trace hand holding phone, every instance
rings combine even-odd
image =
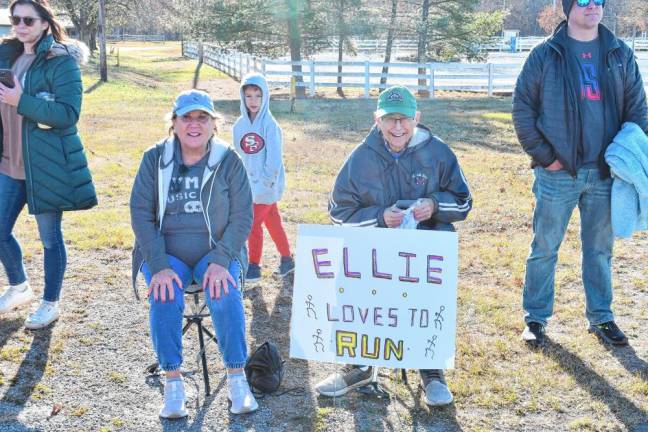
[[[9,88],[14,88],[14,75],[11,69],[0,69],[0,83]]]

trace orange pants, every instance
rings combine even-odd
[[[265,204],[253,204],[254,218],[252,228],[248,239],[249,255],[249,259],[250,263],[259,264],[261,260],[263,244],[263,236],[262,225],[264,223],[279,252],[282,257],[287,257],[291,256],[290,247],[288,241],[276,203],[267,205]]]

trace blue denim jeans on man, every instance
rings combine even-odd
[[[12,231],[18,217],[26,202],[26,188],[25,181],[15,179],[0,173],[0,259],[5,269],[10,285],[16,285],[26,281],[26,275],[21,248]],[[52,212],[35,215],[41,241],[44,247],[44,279],[45,283],[43,299],[49,301],[57,301],[59,298],[67,262],[66,250],[61,228],[62,212]]]
[[[232,369],[244,367],[247,357],[247,351],[245,331],[245,318],[240,287],[235,287],[229,284],[229,295],[221,294],[221,298],[217,300],[210,297],[209,293],[204,293],[206,303],[210,311],[218,342],[226,367]],[[174,281],[174,300],[163,302],[161,300],[155,301],[153,296],[149,296],[151,338],[161,369],[165,371],[172,371],[180,368],[183,360],[182,353],[182,334],[184,303],[183,292]],[[202,286],[203,277],[208,267],[207,256],[203,257],[193,269],[174,256],[167,255],[172,269],[179,277],[185,287],[194,282]],[[241,273],[241,267],[237,260],[233,260],[228,270],[234,279],[238,281]],[[152,277],[146,263],[144,263],[141,270],[148,286]]]
[[[534,171],[535,177],[533,189],[536,199],[536,206],[533,218],[533,227],[534,235],[529,256],[527,260],[523,304],[526,322],[538,322],[546,325],[548,319],[553,313],[554,289],[554,278],[558,252],[574,208],[578,205],[581,221],[582,277],[586,300],[586,316],[590,324],[594,325],[614,320],[611,308],[612,299],[611,264],[613,245],[613,236],[611,224],[611,178],[601,179],[598,169],[579,169],[575,178],[563,170],[551,171],[537,166]]]

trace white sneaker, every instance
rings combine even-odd
[[[25,328],[32,330],[35,330],[44,328],[59,318],[59,301],[52,302],[44,300],[43,299],[37,309],[32,313],[29,316],[25,322]]]
[[[235,414],[249,413],[258,410],[258,404],[254,396],[251,391],[245,376],[241,374],[232,377],[228,376],[228,398],[231,403],[230,412]]]
[[[9,286],[0,297],[0,313],[7,313],[13,309],[28,303],[33,299],[34,295],[28,281],[22,283],[14,286]]]
[[[174,419],[186,417],[188,415],[185,404],[185,398],[184,383],[182,379],[175,380],[166,380],[164,388],[164,404],[158,416],[169,419]]]

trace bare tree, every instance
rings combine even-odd
[[[96,35],[98,30],[99,12],[99,1],[77,0],[52,0],[51,4],[63,15],[69,18],[79,35],[79,39],[82,41],[93,51],[97,49],[96,42]],[[107,16],[117,16],[126,14],[139,0],[105,0],[105,11]]]
[[[416,60],[419,65],[427,60],[428,38],[428,26],[430,6],[430,0],[423,0],[421,9],[420,20],[417,31],[418,41]],[[418,85],[425,87],[427,82],[425,77],[422,78],[418,77]],[[418,76],[426,75],[426,67],[418,67]],[[418,90],[418,95],[425,97],[429,96],[429,90]]]
[[[384,64],[382,68],[380,82],[381,88],[381,92],[387,81],[387,76],[389,69],[388,65],[391,59],[392,48],[395,36],[397,15],[398,5],[398,0],[391,0],[391,11],[390,15],[385,49]]]
[[[632,48],[634,49],[635,40],[638,32],[648,31],[648,2],[645,0],[626,0],[622,6],[622,8],[618,17],[620,30],[626,34],[632,37]]]
[[[105,16],[105,0],[99,0],[98,17],[98,27],[100,44],[99,48],[100,52],[100,80],[104,82],[108,82],[108,75],[106,46],[105,23],[106,23]]]
[[[555,8],[551,5],[548,5],[541,11],[537,18],[539,26],[545,31],[545,34],[550,35],[556,28],[565,18],[562,9]]]

